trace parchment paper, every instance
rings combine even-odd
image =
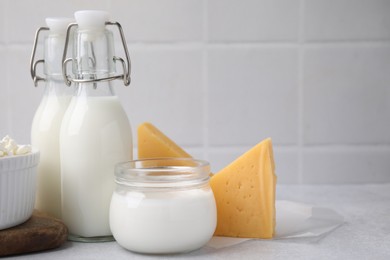
[[[276,202],[276,236],[271,240],[297,240],[301,241],[304,239],[308,239],[311,241],[319,240],[344,223],[344,217],[331,209],[313,206],[291,201],[281,200]],[[212,248],[217,249],[236,245],[252,239],[248,238],[214,237],[208,242],[206,246]]]

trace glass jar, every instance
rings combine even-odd
[[[160,158],[152,159],[135,160],[118,164],[115,169],[115,176],[116,188],[111,199],[110,210],[110,227],[114,237],[121,246],[129,250],[141,253],[160,254],[177,253],[191,251],[199,248],[206,244],[212,237],[216,227],[216,206],[214,196],[209,184],[210,167],[208,162],[189,158]]]

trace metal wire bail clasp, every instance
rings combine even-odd
[[[67,86],[71,86],[72,82],[77,83],[89,83],[94,82],[109,81],[118,79],[123,80],[125,86],[130,85],[131,77],[130,79],[131,67],[131,62],[124,34],[122,27],[119,22],[113,22],[107,21],[104,25],[112,25],[118,28],[126,58],[126,62],[120,57],[113,56],[114,62],[119,61],[122,63],[123,74],[116,75],[102,78],[86,79],[79,79],[73,78],[67,74],[67,63],[72,61],[74,58],[67,58],[67,51],[72,28],[78,26],[78,23],[72,23],[68,25],[66,35],[64,50],[62,60],[62,72],[65,83]]]
[[[36,72],[36,68],[39,63],[43,63],[46,61],[43,59],[41,59],[34,61],[40,32],[45,30],[49,30],[49,27],[40,27],[36,32],[33,45],[33,48],[30,60],[30,73],[34,83],[34,86],[37,87],[39,81],[43,81],[47,80],[43,77],[38,76]]]

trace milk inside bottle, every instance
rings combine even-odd
[[[60,136],[62,191],[62,204],[63,220],[68,228],[70,234],[69,239],[76,241],[106,241],[113,240],[109,225],[109,209],[110,201],[114,188],[114,168],[117,163],[132,159],[132,136],[130,124],[127,116],[118,99],[114,94],[111,84],[111,79],[124,79],[125,85],[129,84],[129,64],[114,55],[113,33],[106,27],[120,24],[108,22],[108,13],[101,11],[78,11],[75,15],[77,25],[69,26],[68,31],[74,31],[74,37],[68,40],[69,44],[73,43],[72,67],[73,77],[66,75],[66,68],[64,72],[65,81],[69,84],[75,84],[77,89],[64,116]],[[114,65],[118,61],[122,63],[123,74],[118,76]],[[122,39],[126,54],[126,60],[129,61],[125,42],[123,37]],[[67,52],[65,47],[63,65],[67,65],[65,58]]]
[[[40,210],[61,219],[61,188],[59,144],[59,136],[60,128],[64,113],[68,106],[75,87],[69,87],[64,84],[62,73],[61,61],[63,52],[66,31],[67,27],[73,20],[69,18],[46,18],[47,27],[41,27],[37,32],[31,61],[32,75],[35,85],[40,80],[45,81],[45,88],[42,100],[34,116],[32,125],[31,136],[32,145],[40,150],[40,162],[38,167],[37,190],[35,207]],[[44,59],[36,62],[34,62],[35,53],[40,32],[46,32],[44,47]],[[39,62],[44,62],[44,71],[45,77],[40,77],[36,75],[36,67]]]

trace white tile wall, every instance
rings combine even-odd
[[[8,0],[2,0],[7,2],[5,15],[7,30],[7,40],[12,43],[25,43],[32,44],[35,31],[39,26],[45,26],[44,22],[46,17],[73,17],[73,13],[78,10],[89,9],[107,9],[109,5],[108,0],[73,0],[61,1],[39,0],[30,1],[28,0],[20,0],[16,1]]]
[[[316,41],[330,41],[334,40],[338,41],[351,40],[390,40],[390,17],[389,13],[390,7],[390,1],[386,0],[336,0],[331,1],[327,0],[309,0],[305,2],[305,22],[304,26],[307,40]]]
[[[30,77],[29,63],[31,50],[28,45],[23,45],[19,46],[10,46],[7,50],[7,65],[5,69],[8,83],[8,93],[7,100],[8,104],[10,121],[9,126],[11,129],[12,136],[20,143],[30,143],[30,132],[32,120],[36,109],[39,103],[44,88],[44,84],[40,83],[39,87],[35,88]]]
[[[388,147],[384,148],[376,148],[356,149],[352,146],[347,148],[340,149],[318,148],[304,150],[303,165],[303,177],[304,183],[328,183],[332,184],[347,183],[380,183],[389,181],[388,177],[390,166],[390,150]]]
[[[303,113],[305,133],[304,140],[306,144],[381,144],[390,142],[390,108],[389,104],[390,62],[390,44],[382,46],[339,46],[307,48],[305,54],[304,75],[303,86],[304,90],[303,103],[304,109]]]
[[[208,124],[209,130],[209,139],[210,145],[222,146],[231,145],[249,145],[254,144],[267,137],[273,137],[275,144],[297,144],[298,134],[298,57],[296,49],[288,48],[227,48],[212,48],[209,52],[208,74],[209,100],[208,98],[209,118]]]
[[[7,74],[6,69],[7,57],[5,48],[2,46],[0,46],[0,60],[4,62],[0,62],[0,78],[2,79],[2,83],[0,85],[0,104],[2,104],[0,111],[0,133],[6,133],[10,131],[10,124],[9,117],[10,109],[8,100],[9,94],[7,80]]]
[[[225,41],[242,42],[271,41],[279,40],[280,41],[293,41],[298,39],[299,17],[299,0],[243,0],[239,1],[231,0],[209,0],[208,3],[208,37],[211,42],[227,42]]]
[[[5,17],[5,12],[6,8],[5,7],[5,3],[4,1],[0,1],[0,44],[5,42],[5,28],[6,30],[5,24],[5,20],[4,15]]]
[[[134,134],[136,134],[136,127],[141,123],[145,121],[153,122],[158,127],[164,127],[164,131],[168,135],[174,137],[175,140],[182,145],[191,146],[198,146],[202,143],[203,125],[203,108],[202,83],[201,77],[202,71],[202,54],[200,50],[192,49],[181,49],[167,50],[166,48],[160,49],[151,47],[143,50],[132,50],[132,71],[133,75],[130,87],[116,86],[117,93],[120,97],[125,108],[129,112]]]
[[[125,0],[112,0],[110,8],[112,15],[116,20],[121,21],[122,26],[126,28],[128,34],[127,38],[129,42],[164,42],[187,41],[202,41],[203,15],[202,1],[196,0],[187,0],[183,1],[171,0],[135,0],[131,1]]]
[[[88,8],[109,10],[114,20],[120,21],[124,28],[133,62],[133,84],[127,89],[116,82],[116,90],[132,122],[134,139],[136,139],[136,127],[140,122],[151,121],[194,156],[210,160],[214,173],[262,139],[269,136],[273,138],[278,179],[279,183],[357,183],[390,181],[390,0],[244,0],[240,1],[226,0],[146,0],[52,1],[48,0],[24,1],[2,0],[0,6],[0,76],[3,80],[0,86],[0,135],[11,134],[21,142],[29,142],[31,121],[44,87],[34,88],[29,73],[29,57],[36,28],[43,25],[46,16],[71,16],[75,10]]]

